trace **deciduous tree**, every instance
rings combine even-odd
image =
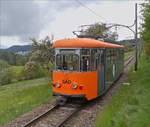
[[[39,41],[33,38],[31,39],[33,43],[32,42],[32,47],[30,55],[29,61],[35,61],[39,63],[42,67],[49,69],[50,65],[52,65],[54,60],[54,51],[52,47],[52,40],[48,39],[47,40],[48,36],[46,39],[42,40]]]
[[[141,34],[143,41],[144,39],[144,45],[146,53],[149,57],[150,59],[150,2],[147,4],[143,4],[143,8],[142,12],[144,24],[143,22],[142,27]]]
[[[97,39],[104,39],[105,41],[105,39],[114,41],[115,40],[119,37],[118,36],[116,32],[112,32],[107,26],[106,24],[102,24],[96,23],[92,25],[90,25],[90,26],[86,28],[81,30],[79,35],[77,36],[80,37],[87,37]]]

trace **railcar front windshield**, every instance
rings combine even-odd
[[[75,50],[59,50],[59,51],[56,55],[56,70],[65,71],[79,71],[79,56],[80,55],[76,54]]]

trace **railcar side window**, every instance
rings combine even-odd
[[[90,49],[81,49],[81,56],[80,61],[81,59],[80,67],[80,71],[89,71],[90,69],[91,62],[90,59]]]
[[[111,59],[111,54],[110,49],[107,49],[107,63],[110,63]]]
[[[61,63],[62,59],[62,58],[60,54],[59,53],[56,57],[56,69],[57,69],[61,70],[62,68],[61,64],[63,63]]]
[[[88,49],[82,49],[81,51],[81,55],[90,55],[90,50]]]
[[[78,71],[79,69],[79,56],[76,54],[57,54],[56,57],[56,70],[63,70],[66,71],[64,70],[69,71]]]
[[[81,71],[89,71],[90,69],[90,56],[82,56],[81,61],[82,62],[81,65]]]
[[[94,71],[97,69],[98,61],[98,56],[97,49],[92,49],[91,52],[91,70]]]

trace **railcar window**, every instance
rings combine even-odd
[[[64,70],[69,71],[78,71],[79,69],[79,56],[76,54],[57,54],[56,57],[56,70],[63,70],[66,71]]]
[[[60,49],[60,53],[63,54],[75,54],[75,50],[73,49],[66,49],[68,50],[64,49]]]
[[[62,70],[61,62],[62,64],[61,60],[62,62],[62,58],[60,54],[59,53],[56,57],[56,68],[60,70],[61,68]]]
[[[90,49],[81,49],[81,53],[80,62],[80,71],[89,71],[90,69],[91,62],[90,59],[91,57],[90,56],[91,52]]]
[[[90,50],[88,49],[82,49],[81,51],[81,55],[90,55]]]
[[[81,59],[81,71],[89,71],[90,69],[90,56],[82,56]]]
[[[107,63],[110,63],[111,59],[111,50],[109,49],[107,49]]]
[[[92,49],[91,52],[91,70],[93,71],[97,69],[98,62],[98,58],[97,49]]]
[[[113,61],[113,49],[110,49],[110,62],[112,65]]]
[[[104,64],[105,60],[105,57],[103,51],[101,51],[101,64]]]
[[[80,62],[81,60],[80,67],[80,71],[90,71],[91,67],[91,50],[89,49],[81,49],[81,55]]]
[[[112,49],[112,64],[115,63],[116,57],[115,49]]]

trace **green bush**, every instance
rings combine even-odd
[[[11,83],[11,82],[13,78],[13,74],[10,68],[6,68],[8,69],[4,69],[0,71],[0,85],[3,85]]]
[[[44,71],[40,65],[33,61],[31,61],[27,63],[26,64],[20,75],[19,81],[20,80],[32,79],[41,77],[45,76],[45,75]]]
[[[42,68],[43,67],[39,66],[41,65],[33,61],[31,61],[27,63],[26,64],[23,68],[23,66],[11,66],[6,62],[2,60],[0,60],[0,85],[2,85],[9,84],[9,83],[18,81],[31,79],[43,77],[47,75],[48,73],[48,71],[47,70]]]
[[[0,71],[1,71],[6,68],[10,67],[8,63],[6,61],[0,60]]]
[[[0,60],[0,85],[4,85],[10,83],[12,80],[12,73],[10,69],[10,66],[6,61]]]

